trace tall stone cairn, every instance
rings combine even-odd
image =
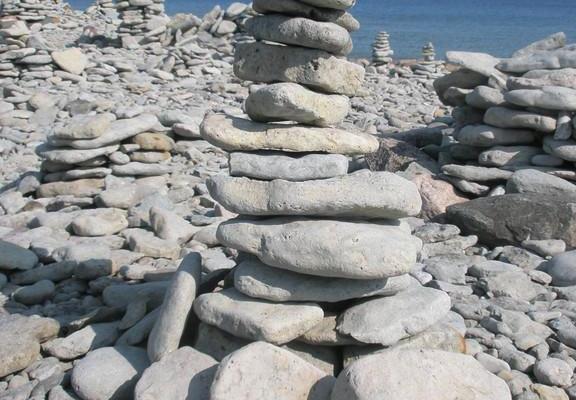
[[[378,141],[370,135],[337,128],[350,111],[350,97],[358,94],[364,79],[364,68],[343,58],[353,49],[349,29],[357,23],[345,10],[354,4],[353,0],[307,0],[302,2],[255,0],[254,9],[262,14],[248,21],[245,27],[257,41],[236,46],[235,73],[238,78],[264,84],[253,88],[244,106],[250,119],[220,114],[207,115],[200,129],[204,140],[229,152],[229,174],[215,174],[206,181],[211,198],[239,217],[221,223],[217,231],[218,242],[239,252],[239,262],[229,288],[199,296],[194,302],[194,310],[201,322],[195,348],[222,361],[211,388],[211,400],[265,398],[329,399],[344,351],[344,365],[359,357],[385,347],[416,347],[443,334],[452,317],[450,296],[441,291],[421,286],[408,274],[415,265],[422,243],[400,219],[419,214],[422,200],[414,184],[392,173],[363,170],[348,174],[350,156],[377,151]],[[367,398],[346,395],[358,390],[343,372],[331,399]],[[449,328],[443,347],[462,352],[463,334]],[[365,371],[368,375],[383,372],[377,367]]]
[[[125,0],[117,3],[116,7],[120,17],[121,22],[118,28],[118,35],[122,41],[123,47],[130,47],[134,45],[158,41],[162,41],[162,36],[166,31],[167,18],[165,14],[164,0]]]
[[[435,61],[436,54],[435,52],[435,48],[432,42],[428,42],[427,44],[423,46],[422,51],[422,57],[425,62],[431,62]]]
[[[373,63],[376,65],[381,65],[391,63],[394,52],[391,48],[389,40],[389,35],[386,31],[382,31],[377,35],[373,44]]]
[[[58,11],[55,6],[60,4],[60,1],[46,0],[2,0],[0,3],[0,17],[9,16],[13,16],[28,23],[40,22],[44,21],[48,18],[58,19]]]

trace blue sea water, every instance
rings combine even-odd
[[[390,34],[392,47],[397,58],[414,58],[420,56],[421,46],[430,41],[434,43],[439,57],[443,56],[447,50],[459,50],[487,52],[499,57],[505,57],[524,45],[558,31],[564,31],[568,36],[569,41],[576,40],[576,0],[359,0],[351,12],[361,21],[362,29],[354,34],[355,49],[352,55],[360,57],[369,56],[372,42],[378,31],[385,30]],[[169,15],[182,12],[195,14],[201,16],[218,4],[226,6],[234,1],[228,0],[166,0],[166,8]],[[91,4],[93,0],[67,0],[73,7],[82,9]]]

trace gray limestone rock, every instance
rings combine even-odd
[[[548,133],[555,132],[557,125],[556,118],[551,117],[531,112],[516,110],[504,107],[490,107],[484,116],[484,123],[501,128],[511,128],[530,129],[542,132]]]
[[[567,251],[569,252],[562,253],[555,256],[545,265],[545,270],[552,278],[552,285],[564,287],[567,286],[572,286],[576,285],[576,264],[574,263],[576,259],[576,251]]]
[[[513,172],[497,168],[480,167],[471,165],[465,165],[449,164],[442,167],[442,172],[447,175],[475,182],[481,182],[501,180],[508,180],[513,174]]]
[[[94,115],[79,115],[75,116],[62,128],[55,130],[54,135],[55,138],[67,140],[94,139],[105,133],[116,118],[114,114],[108,113]]]
[[[349,8],[355,5],[356,0],[304,0],[301,2],[308,4],[318,7],[323,8],[333,9],[340,10],[344,10]]]
[[[473,91],[466,95],[465,101],[469,105],[476,108],[483,109],[488,109],[492,107],[496,107],[505,104],[504,95],[500,90],[486,86],[477,86]]]
[[[508,91],[505,95],[506,101],[512,104],[525,107],[536,107],[549,110],[576,111],[576,89],[556,86],[548,86],[541,89],[528,90],[524,89]]]
[[[576,195],[576,185],[573,184],[565,180],[540,171],[529,169],[516,171],[507,182],[506,189],[506,193],[530,193],[553,194],[569,194]]]
[[[490,147],[500,145],[511,145],[530,144],[535,140],[536,136],[534,131],[523,129],[513,129],[499,128],[487,125],[467,125],[458,131],[456,138],[462,144],[480,147]]]
[[[29,270],[35,267],[39,261],[37,255],[33,252],[27,249],[11,243],[1,240],[0,241],[0,270]]]
[[[523,73],[534,70],[543,69],[551,70],[565,68],[572,68],[576,67],[576,52],[572,46],[554,50],[546,51],[535,51],[528,54],[501,61],[497,66],[498,69],[505,72],[519,73]]]
[[[526,146],[497,146],[484,151],[479,155],[478,160],[479,164],[489,167],[518,166],[521,165],[530,165],[531,161],[534,156],[542,153],[542,149],[540,147]]]
[[[513,53],[513,57],[520,57],[528,55],[537,51],[548,50],[555,50],[564,47],[566,44],[566,36],[564,32],[557,32],[545,38],[532,43],[524,48],[520,49]]]
[[[571,139],[567,140],[557,140],[550,136],[545,136],[543,143],[543,147],[546,152],[564,160],[572,162],[576,162],[576,141]]]

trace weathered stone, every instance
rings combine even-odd
[[[150,207],[150,223],[155,233],[159,238],[170,241],[181,243],[185,243],[189,241],[195,233],[199,231],[200,229],[191,224],[172,211],[164,209],[160,207]]]
[[[120,232],[129,226],[125,211],[112,208],[106,209],[99,209],[83,212],[73,219],[71,226],[75,234],[79,236],[89,236],[87,237],[112,235]]]
[[[201,127],[202,137],[210,143],[227,151],[240,151],[273,150],[292,152],[321,152],[345,154],[363,154],[375,152],[379,146],[377,138],[365,134],[350,132],[333,128],[317,128],[306,126],[256,123],[249,120],[218,114],[207,116]]]
[[[89,352],[99,348],[113,345],[119,336],[118,322],[111,323],[105,323],[93,324],[75,332],[64,338],[58,338],[44,344],[42,349],[52,356],[56,357],[61,360],[72,360],[85,355]]]
[[[241,44],[236,47],[234,69],[236,76],[241,79],[259,82],[272,83],[277,81],[299,83],[322,91],[353,96],[359,92],[364,78],[364,69],[360,66],[320,50],[286,46],[278,46],[258,42],[254,43]],[[265,64],[259,60],[269,60]]]
[[[54,137],[67,140],[86,139],[93,139],[99,137],[107,131],[110,125],[116,118],[114,114],[108,113],[93,116],[91,115],[79,115],[75,116],[62,128],[55,130]]]
[[[257,40],[262,40],[316,49],[343,56],[348,54],[352,49],[352,41],[350,35],[347,30],[335,24],[328,22],[319,22],[305,18],[293,17],[278,14],[272,15],[257,16],[247,21],[246,26],[247,32],[253,36]]]
[[[543,153],[541,147],[525,146],[497,146],[482,152],[478,157],[478,161],[481,165],[491,167],[513,166],[524,165],[530,165],[532,159],[535,155]]]
[[[12,295],[14,300],[22,304],[28,305],[32,305],[41,304],[50,299],[54,296],[55,290],[55,286],[53,282],[48,280],[41,280],[29,286],[25,286],[18,289]]]
[[[385,279],[373,280],[355,280],[332,278],[326,278],[300,274],[271,267],[256,260],[250,260],[240,263],[234,273],[234,285],[236,289],[246,295],[276,302],[295,301],[336,302],[358,298],[374,296],[391,296],[409,287],[413,280],[407,275]]]
[[[394,296],[365,301],[359,305],[351,307],[340,315],[337,328],[340,333],[348,335],[361,342],[379,344],[390,346],[405,338],[418,334],[437,322],[447,314],[451,306],[450,297],[445,293],[438,290],[421,287],[402,292]]]
[[[521,77],[509,77],[507,84],[507,88],[510,90],[525,89],[540,89],[547,86],[559,86],[576,89],[576,69],[572,68],[564,68],[566,69],[552,70],[533,70],[528,72]]]
[[[38,198],[44,198],[62,196],[68,195],[80,198],[85,197],[92,197],[98,195],[105,187],[105,179],[82,179],[80,180],[65,182],[55,182],[43,184],[38,187],[36,194]]]
[[[58,65],[61,69],[65,71],[73,74],[80,75],[88,65],[88,59],[84,53],[78,48],[71,48],[65,50],[52,52],[52,57],[56,65]]]
[[[560,49],[549,51],[535,51],[525,55],[501,61],[497,66],[498,69],[502,71],[516,73],[523,73],[540,69],[549,69],[572,68],[576,67],[576,51],[572,48],[560,48]]]
[[[566,36],[563,32],[559,32],[551,35],[545,38],[532,43],[529,45],[513,53],[513,57],[520,57],[528,55],[537,51],[548,50],[555,50],[564,47],[566,44]]]
[[[322,8],[334,9],[339,10],[344,10],[349,8],[355,5],[356,0],[304,0],[301,2],[311,5]]]
[[[149,151],[168,152],[174,149],[174,142],[171,138],[164,134],[158,133],[145,132],[138,134],[132,138],[133,143],[139,146],[140,150]]]
[[[520,128],[531,129],[542,132],[548,133],[555,132],[557,125],[556,118],[530,112],[515,110],[504,107],[490,107],[484,116],[484,123],[501,128]]]
[[[511,400],[511,394],[505,382],[489,372],[471,356],[435,350],[412,349],[408,350],[390,350],[364,358],[352,364],[339,375],[332,394],[331,400],[371,400],[377,398],[428,400],[467,399],[484,400]],[[430,378],[433,374],[435,383],[430,386]]]
[[[552,284],[555,286],[559,286],[563,287],[576,285],[576,267],[574,263],[576,259],[576,251],[569,251],[555,256],[545,265],[545,270],[552,278]]]
[[[470,70],[474,71],[487,77],[496,80],[500,86],[505,87],[506,75],[499,71],[496,67],[500,60],[490,55],[485,53],[454,51],[448,51],[446,54],[446,60],[451,63],[462,66]]]
[[[98,148],[86,149],[58,148],[47,145],[41,145],[37,147],[36,151],[38,155],[49,161],[71,165],[85,162],[96,158],[100,156],[111,154],[120,148],[116,145],[104,146],[99,146]]]
[[[505,104],[504,95],[500,90],[486,86],[477,86],[473,91],[466,95],[465,99],[466,103],[473,107],[481,109],[487,109]]]
[[[481,147],[490,147],[500,145],[506,145],[529,144],[535,140],[536,136],[534,132],[530,130],[497,128],[487,125],[468,125],[459,130],[456,136],[457,140],[462,144]]]
[[[533,90],[513,90],[506,93],[505,98],[507,102],[520,106],[527,107],[535,107],[552,110],[576,111],[576,90],[563,87],[548,86],[541,89]]]
[[[513,174],[513,172],[496,168],[491,168],[468,165],[447,164],[442,167],[442,172],[448,175],[471,181],[478,182],[505,180],[509,179]]]
[[[0,269],[7,270],[29,270],[35,267],[39,260],[35,253],[29,250],[14,244],[1,240],[0,241]]]
[[[419,239],[413,238],[400,227],[381,224],[371,224],[356,222],[294,218],[275,218],[267,220],[255,221],[233,220],[222,223],[219,227],[217,234],[219,241],[227,246],[256,255],[265,264],[299,273],[328,277],[358,279],[378,279],[406,274],[412,268],[421,245]]]
[[[543,143],[543,147],[546,152],[551,154],[557,157],[567,161],[576,162],[576,140],[557,140],[550,136],[545,136]]]
[[[507,193],[530,193],[553,194],[563,195],[564,194],[571,194],[576,196],[576,185],[573,184],[563,179],[536,170],[526,169],[514,173],[511,178],[507,181],[506,190]]]
[[[433,85],[435,90],[442,102],[446,104],[445,92],[451,87],[456,87],[468,89],[473,89],[479,86],[488,84],[488,78],[481,74],[465,68],[461,68],[449,74],[434,80]]]
[[[330,179],[293,182],[280,180],[270,181],[259,181],[246,178],[237,178],[221,175],[213,177],[206,182],[212,197],[227,209],[235,213],[245,215],[292,215],[394,219],[417,215],[421,208],[421,199],[415,185],[407,180],[389,172],[379,172],[361,171],[356,173]]]
[[[320,307],[312,303],[288,303],[278,304],[262,300],[256,300],[240,293],[233,289],[227,289],[219,292],[201,295],[194,303],[194,310],[196,314],[202,321],[215,326],[238,337],[254,340],[263,340],[271,343],[280,344],[287,343],[300,336],[323,320],[323,312]]]
[[[280,179],[290,181],[303,181],[330,178],[345,175],[348,171],[348,157],[338,154],[310,154],[299,156],[274,152],[253,152],[249,153],[237,152],[232,152],[229,157],[230,176],[248,177],[263,180],[269,180]]]
[[[555,386],[569,386],[571,383],[571,379],[573,375],[573,368],[567,362],[560,359],[552,358],[547,358],[536,363],[534,367],[534,373],[539,383]]]
[[[273,398],[279,400],[328,400],[334,383],[334,378],[330,376],[288,351],[263,342],[258,342],[249,345],[233,353],[224,359],[218,368],[210,394],[210,400],[250,399]]]
[[[0,341],[0,378],[3,378],[8,375],[21,371],[33,363],[40,355],[40,346],[37,341],[29,336],[24,335],[20,336],[14,333],[7,332]]]
[[[341,123],[350,111],[350,101],[346,96],[338,95],[328,95],[315,92],[295,83],[279,83],[265,86],[249,95],[245,104],[246,112],[252,120],[262,122],[291,121],[318,126],[329,126]]]
[[[298,338],[296,340],[315,346],[335,346],[358,345],[362,343],[347,335],[340,334],[337,329],[337,321],[338,315],[334,313],[326,313],[322,322],[318,324]]]

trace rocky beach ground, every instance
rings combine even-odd
[[[375,60],[344,60],[352,46],[348,32],[359,29],[348,0],[254,1],[252,9],[240,2],[200,17],[189,15],[164,16],[161,2],[138,0],[122,2],[99,1],[84,12],[71,10],[65,3],[14,1],[5,4],[0,21],[0,399],[283,399],[576,400],[576,238],[573,115],[576,110],[576,50],[558,33],[503,60],[480,53],[449,52],[448,63],[431,61],[434,47],[427,46],[427,60],[389,63],[389,48],[381,43]],[[283,43],[286,47],[271,46],[262,40]]]

